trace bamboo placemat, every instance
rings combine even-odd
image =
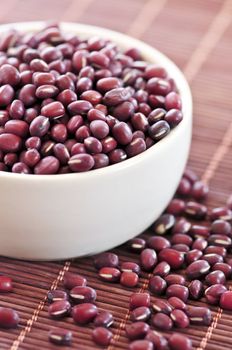
[[[1,4],[0,19],[1,23],[30,20],[54,20],[72,21],[104,26],[127,33],[143,40],[161,50],[177,63],[184,72],[191,85],[194,99],[194,122],[192,147],[188,165],[197,172],[211,187],[211,192],[207,200],[209,207],[222,205],[232,190],[231,174],[232,170],[231,146],[232,142],[232,102],[231,93],[232,89],[231,68],[232,47],[231,43],[232,33],[232,0],[224,0],[96,0],[8,0]],[[49,262],[28,262],[1,257],[0,272],[11,276],[15,282],[14,292],[0,296],[0,305],[16,308],[22,318],[18,329],[11,331],[0,330],[0,350],[56,349],[56,346],[49,344],[47,340],[47,331],[53,326],[69,327],[73,332],[74,338],[72,347],[63,347],[67,349],[88,350],[97,348],[91,340],[91,327],[78,327],[70,319],[58,322],[48,318],[46,298],[47,290],[59,288],[65,270],[85,275],[88,279],[89,285],[97,289],[99,307],[112,312],[116,320],[113,330],[114,336],[113,341],[107,350],[127,349],[127,340],[125,336],[125,326],[129,318],[128,305],[130,290],[119,286],[100,282],[92,265],[92,258],[77,259],[73,261]],[[208,327],[191,327],[183,332],[190,335],[196,350],[209,350],[232,349],[231,329],[232,325],[232,314],[215,307],[211,307],[214,316],[212,324]],[[130,254],[123,246],[115,249],[121,260],[137,260],[136,255]],[[136,290],[143,291],[147,289],[148,275],[144,273]],[[194,303],[199,305],[204,303]]]

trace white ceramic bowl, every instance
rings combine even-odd
[[[136,47],[142,51],[145,60],[154,63],[160,63],[175,80],[182,98],[184,119],[170,134],[145,152],[135,157],[118,164],[104,168],[84,173],[59,175],[26,175],[0,172],[0,254],[16,258],[31,259],[59,259],[75,257],[97,253],[116,246],[139,234],[149,226],[162,212],[172,197],[175,191],[185,166],[190,146],[192,121],[192,100],[188,84],[179,69],[168,58],[158,51],[142,42],[120,33],[97,27],[71,23],[62,23],[63,31],[77,33],[80,37],[98,36],[110,39],[115,42],[123,49],[130,47]],[[13,27],[23,31],[38,31],[44,24],[40,22],[28,22],[0,26],[1,32]]]

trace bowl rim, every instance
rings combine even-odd
[[[121,162],[106,167],[84,172],[76,173],[43,175],[33,174],[22,174],[0,171],[0,179],[3,178],[10,180],[28,181],[59,181],[71,179],[86,180],[97,176],[101,176],[125,170],[128,168],[135,166],[150,157],[157,152],[164,152],[165,150],[172,141],[179,136],[183,129],[188,126],[189,119],[192,119],[192,97],[189,85],[183,74],[176,64],[164,54],[150,45],[142,41],[120,32],[97,26],[72,22],[59,22],[62,31],[69,31],[80,36],[87,37],[90,35],[108,38],[124,49],[130,47],[137,47],[143,52],[146,60],[147,60],[147,56],[154,56],[155,60],[150,63],[160,63],[166,69],[177,85],[182,101],[182,109],[184,117],[180,124],[175,127],[169,134],[151,147],[143,152],[133,157]],[[11,29],[15,29],[20,31],[31,32],[42,29],[46,22],[44,21],[27,21],[23,22],[18,22],[0,25],[0,33]]]

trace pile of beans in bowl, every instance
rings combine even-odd
[[[96,37],[83,39],[71,34],[63,33],[57,25],[51,25],[36,33],[23,33],[13,30],[0,34],[0,171],[28,174],[61,174],[87,171],[118,163],[142,153],[167,135],[182,120],[181,101],[175,83],[163,67],[144,61],[142,54],[134,47],[123,52],[116,44],[108,40]]]
[[[101,289],[104,294],[110,289],[105,284],[118,284],[118,288],[125,289],[129,292],[128,299],[128,315],[125,322],[120,329],[128,339],[128,350],[191,350],[199,345],[199,341],[191,340],[186,334],[186,329],[193,326],[194,332],[203,327],[203,335],[213,326],[223,310],[232,311],[232,294],[230,283],[232,276],[232,259],[231,255],[232,243],[232,195],[224,207],[209,209],[202,202],[208,192],[208,187],[198,179],[195,173],[187,169],[179,185],[176,196],[169,204],[165,211],[152,226],[150,230],[136,238],[132,239],[123,247],[131,253],[118,256],[115,251],[102,253],[92,258],[97,277],[101,282]],[[58,288],[50,290],[47,295],[47,303],[48,317],[57,320],[63,320],[62,329],[58,322],[48,330],[48,340],[54,344],[68,346],[73,344],[70,322],[91,329],[92,339],[96,345],[107,347],[116,343],[118,334],[118,324],[114,327],[116,315],[103,308],[103,302],[98,298],[95,279],[88,280],[85,276],[69,271],[64,274],[63,282]],[[0,328],[16,328],[20,323],[19,314],[13,309],[0,307]],[[12,292],[13,288],[10,276],[0,275],[0,293]],[[213,318],[211,308],[216,313]]]

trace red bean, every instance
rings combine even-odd
[[[137,274],[138,275],[140,275],[141,270],[139,265],[137,263],[131,262],[123,262],[121,265],[121,272],[133,272]]]
[[[110,327],[113,323],[114,321],[113,316],[110,312],[106,311],[102,311],[95,317],[94,322],[94,326],[99,327],[106,327],[106,328]]]
[[[140,257],[141,268],[146,271],[151,271],[157,263],[157,257],[156,253],[153,249],[147,248],[141,252]]]
[[[146,307],[150,307],[150,295],[151,294],[143,292],[145,293],[135,293],[131,294],[130,299],[129,306],[130,304],[130,310],[132,310],[138,307],[144,306]]]
[[[105,252],[96,256],[94,260],[94,265],[97,270],[99,270],[103,267],[113,267],[117,268],[119,265],[119,259],[117,255],[113,253]]]
[[[232,219],[232,211],[229,209],[225,207],[218,207],[218,208],[211,209],[213,210],[209,213],[210,218],[212,221],[220,219],[223,220],[227,221],[231,221]]]
[[[168,233],[169,230],[171,230],[175,223],[175,219],[173,215],[169,214],[163,214],[155,223],[153,227],[153,229],[156,234],[160,234],[160,235]]]
[[[106,94],[104,95],[103,102],[108,106],[115,106],[129,99],[132,95],[131,90],[128,88],[116,88],[106,92]]]
[[[206,252],[208,248],[207,249],[208,242],[203,238],[195,238],[197,239],[193,242],[192,247],[193,250],[198,250],[202,251],[205,250],[205,252]]]
[[[227,289],[224,285],[218,284],[216,284],[209,287],[205,290],[205,296],[208,304],[218,305],[219,303],[220,298],[223,293],[227,291]]]
[[[187,328],[189,325],[189,320],[188,316],[181,310],[178,309],[174,310],[173,310],[170,315],[171,318],[174,323],[175,326],[179,328]]]
[[[189,296],[189,293],[188,288],[182,285],[174,284],[173,284],[169,286],[166,291],[166,296],[169,298],[173,296],[177,297],[185,302],[186,302]]]
[[[126,145],[130,143],[132,140],[132,132],[128,125],[124,122],[119,122],[114,126],[112,131],[113,135],[117,142],[118,142],[122,145]]]
[[[22,162],[18,162],[14,164],[12,168],[12,172],[15,173],[26,174],[30,174],[31,172],[28,166]]]
[[[199,260],[203,255],[202,251],[197,249],[193,249],[186,253],[185,258],[185,260],[188,265],[194,262],[195,261]]]
[[[14,90],[11,85],[7,84],[6,85],[2,85],[0,88],[0,106],[4,106],[4,107],[9,105],[12,101],[14,96]]]
[[[172,233],[188,233],[191,227],[191,223],[184,218],[182,217],[181,217],[177,220],[176,221],[172,230]]]
[[[147,340],[137,340],[130,343],[129,348],[129,350],[153,350],[153,346],[152,342],[151,342]]]
[[[109,282],[116,282],[120,279],[121,273],[118,269],[111,267],[102,267],[99,271],[99,277],[103,280]]]
[[[146,241],[144,239],[140,238],[134,238],[127,242],[127,245],[130,250],[134,252],[140,253],[144,249],[146,245]]]
[[[208,238],[210,234],[209,229],[208,227],[200,225],[192,225],[191,229],[190,230],[190,234],[195,238]]]
[[[38,175],[53,174],[57,173],[57,172],[59,168],[59,163],[58,159],[53,156],[47,156],[40,160],[36,165],[34,169],[34,173]]]
[[[214,271],[218,270],[223,272],[226,278],[229,279],[231,276],[232,272],[232,268],[229,264],[225,263],[220,263],[220,262],[213,265],[212,270]]]
[[[49,341],[54,344],[59,345],[67,345],[67,346],[71,345],[72,339],[72,333],[71,331],[59,328],[55,328],[57,329],[52,329],[49,333],[48,338],[49,336]]]
[[[88,120],[91,122],[95,120],[99,120],[106,121],[106,119],[105,115],[102,111],[95,108],[91,109],[90,109],[87,115]],[[108,124],[107,125],[108,127]]]
[[[156,64],[150,64],[152,65],[148,65],[145,70],[145,77],[146,79],[150,79],[154,77],[162,78],[166,78],[167,77],[167,73],[165,69],[165,68],[162,67]]]
[[[49,306],[48,311],[48,312],[51,317],[57,318],[61,318],[66,316],[69,315],[70,311],[71,311],[71,307],[70,303],[66,300],[59,300],[54,302]]]
[[[168,341],[168,344],[170,348],[170,350],[192,350],[192,342],[190,339],[185,336],[181,334],[180,334],[175,333],[171,335]]]
[[[108,136],[109,132],[109,127],[107,123],[105,121],[101,120],[93,120],[90,124],[90,129],[92,133],[95,137],[99,139],[103,139]]]
[[[38,151],[39,150],[34,149],[30,149],[26,151],[25,152],[23,158],[23,162],[29,167],[34,167],[40,160],[40,155]]]
[[[154,312],[163,313],[169,315],[172,311],[172,307],[167,301],[159,299],[158,299],[153,302],[152,307]]]
[[[134,110],[135,110],[134,106],[131,102],[127,101],[125,101],[121,103],[114,107],[112,111],[112,115],[120,121],[126,121],[133,117],[134,117]]]
[[[79,101],[75,101],[69,104],[67,108],[68,108],[69,113],[72,115],[81,114],[87,114],[89,110],[93,108],[93,106],[89,101],[81,100],[77,100]]]
[[[166,121],[160,120],[149,127],[148,131],[150,136],[154,141],[158,141],[165,137],[170,131],[170,127],[168,123]]]
[[[94,165],[94,160],[92,156],[87,154],[76,154],[69,159],[68,164],[70,168],[73,172],[84,172],[90,170]]]
[[[52,85],[42,85],[37,88],[35,93],[36,97],[40,98],[41,99],[51,98],[57,95],[59,91],[58,88]]]
[[[221,284],[225,284],[226,280],[226,278],[223,272],[219,270],[214,270],[216,271],[211,272],[205,277],[205,281],[208,285]]]
[[[86,278],[83,277],[83,276],[73,273],[67,272],[64,274],[63,283],[64,287],[70,290],[75,287],[78,286],[86,286],[87,282]]]
[[[177,216],[181,215],[184,212],[185,208],[185,203],[184,201],[180,199],[176,199],[174,198],[169,204],[167,208],[166,207],[166,211],[169,215],[170,214]]]
[[[212,317],[210,309],[206,307],[200,307],[188,306],[186,310],[186,313],[190,320],[190,321],[192,324],[209,326],[211,323]]]
[[[141,138],[137,138],[133,140],[125,147],[126,152],[129,158],[130,157],[134,157],[134,156],[139,154],[145,151],[146,149],[146,145],[145,141]]]
[[[100,91],[105,93],[106,92],[114,89],[119,88],[122,86],[122,81],[121,83],[120,79],[113,77],[109,77],[107,78],[103,78],[98,80],[96,87],[97,85],[97,87]]]
[[[191,298],[195,300],[196,300],[200,299],[203,294],[204,289],[203,286],[202,282],[199,280],[195,280],[191,281],[191,282],[188,287],[189,289],[189,293]]]
[[[112,151],[108,153],[110,164],[115,164],[120,162],[126,159],[127,159],[127,155],[125,151],[122,149],[116,149],[112,150]]]
[[[55,84],[55,80],[54,76],[50,73],[45,73],[41,72],[37,73],[37,72],[33,74],[33,82],[36,86],[47,85],[53,85]]]
[[[98,327],[94,329],[92,333],[93,341],[98,345],[104,346],[108,346],[110,343],[113,336],[113,334],[107,329],[103,327]]]
[[[185,213],[191,217],[197,219],[204,219],[207,213],[207,208],[203,205],[199,203],[195,202],[187,202],[186,204]]]
[[[145,337],[150,328],[148,324],[144,322],[140,321],[126,326],[126,336],[131,340],[140,339]]]
[[[70,290],[70,296],[74,302],[78,304],[83,303],[93,303],[96,299],[97,295],[95,290],[93,288],[85,286],[76,286]]]
[[[185,285],[185,277],[181,275],[177,274],[170,274],[165,277],[165,281],[166,281],[168,285],[177,284],[181,285]]]
[[[191,237],[185,234],[178,233],[174,235],[173,235],[171,239],[171,243],[174,244],[186,244],[187,246],[191,246],[191,245],[193,241]]]
[[[181,111],[177,109],[170,109],[166,114],[164,118],[165,121],[169,124],[171,128],[173,128],[179,124],[182,120],[183,119],[183,115]],[[195,196],[194,198],[196,198]]]
[[[144,306],[142,306],[135,309],[131,312],[131,319],[133,322],[140,321],[146,321],[150,318],[151,312],[149,308]]]
[[[199,260],[192,263],[187,267],[186,272],[187,277],[192,280],[203,276],[209,272],[210,268],[210,266],[208,262],[204,260]]]
[[[191,184],[189,180],[183,177],[180,182],[177,189],[177,194],[179,194],[181,196],[186,197],[184,196],[189,196],[191,192]],[[186,210],[186,206],[185,204],[185,208]]]
[[[5,127],[5,132],[7,133],[16,135],[20,137],[25,137],[27,134],[29,129],[28,125],[25,121],[21,120],[10,120],[6,122]]]
[[[177,309],[184,310],[186,309],[186,305],[182,300],[177,297],[173,296],[175,297],[172,297],[168,298],[168,302],[171,306],[173,309]]]
[[[153,236],[148,238],[147,243],[148,247],[153,249],[157,252],[158,252],[166,248],[170,248],[170,243],[166,238],[157,236]]]
[[[36,97],[35,92],[36,94],[36,89],[35,85],[29,83],[29,84],[24,85],[21,89],[18,96],[19,96],[19,100],[27,107],[33,105],[36,101]]]
[[[227,310],[232,310],[232,292],[230,291],[226,291],[221,295],[219,303],[221,308]]]
[[[170,271],[170,266],[167,262],[163,261],[156,265],[156,266],[153,271],[153,274],[156,275],[161,276],[159,277],[164,277],[168,275]]]
[[[224,259],[226,256],[227,252],[225,248],[224,247],[220,247],[212,245],[210,245],[210,246],[206,248],[204,252],[206,255],[210,254],[214,254],[221,255]]]
[[[89,102],[93,105],[96,105],[100,103],[102,98],[102,96],[98,91],[92,90],[89,89],[88,91],[84,91],[81,95],[80,98],[83,100],[85,100]]]
[[[213,234],[209,237],[208,242],[211,244],[222,247],[227,248],[231,246],[232,244],[231,238],[230,238],[225,235]],[[1,134],[0,137],[2,136]]]
[[[170,265],[172,269],[178,269],[183,265],[184,261],[184,254],[173,249],[169,248],[165,248],[159,253],[158,258],[161,261],[165,261]]]
[[[51,119],[54,119],[62,117],[64,115],[65,111],[64,107],[61,102],[53,102],[48,104],[43,107],[42,106],[41,113],[42,115]]]
[[[98,311],[97,307],[93,304],[89,303],[82,303],[84,304],[75,305],[72,309],[72,317],[74,321],[75,322],[81,325],[83,325],[91,322],[97,315]]]
[[[0,275],[0,293],[11,292],[13,290],[12,279],[10,277],[2,275]]]
[[[134,272],[122,272],[120,279],[120,284],[126,287],[134,287],[138,284],[139,280],[139,279],[138,275]]]
[[[31,123],[29,129],[31,136],[36,136],[41,137],[45,135],[49,129],[50,125],[49,119],[44,116],[37,116]]]
[[[168,331],[172,329],[173,325],[172,319],[167,315],[163,313],[157,313],[152,316],[151,322],[153,326],[161,330]]]
[[[231,233],[231,224],[229,222],[219,219],[217,220],[215,220],[211,225],[211,233],[216,234],[226,235],[230,235]]]
[[[166,338],[158,332],[154,330],[149,330],[145,338],[146,340],[151,341],[154,346],[154,349],[161,350],[168,350],[168,342]]]
[[[207,254],[203,255],[202,260],[206,260],[211,266],[215,265],[216,263],[223,262],[223,257],[220,255],[213,253],[209,254]]]
[[[23,103],[22,102],[22,101],[15,99],[11,104],[9,110],[9,114],[12,119],[22,119],[24,115],[25,111],[25,108]]]
[[[150,79],[149,79],[147,83],[147,89],[149,94],[161,95],[165,96],[166,95],[170,92],[171,88],[170,83],[166,80],[160,78],[154,77]]]
[[[167,287],[167,283],[166,282],[162,277],[158,276],[154,276],[150,278],[149,283],[149,289],[151,292],[152,293],[156,295],[160,295],[164,294],[165,291]]]
[[[56,301],[64,300],[68,300],[68,296],[66,292],[62,290],[58,290],[58,289],[56,290],[52,290],[47,293],[47,299],[49,303],[52,303]]]
[[[209,191],[209,189],[207,185],[200,181],[196,181],[193,185],[192,189],[191,194],[192,195],[194,199],[199,200],[204,199],[207,195]]]
[[[5,134],[0,134],[0,150],[4,151],[5,152],[16,152],[20,150],[22,143],[22,141],[20,137],[11,133],[3,133]]]
[[[11,85],[12,86],[18,85],[20,81],[20,75],[18,71],[13,65],[7,64],[3,64],[0,69],[0,80],[2,85],[7,84]]]
[[[9,329],[11,328],[15,328],[18,326],[20,319],[18,313],[14,310],[10,308],[2,307],[0,307],[0,327],[3,328]]]

